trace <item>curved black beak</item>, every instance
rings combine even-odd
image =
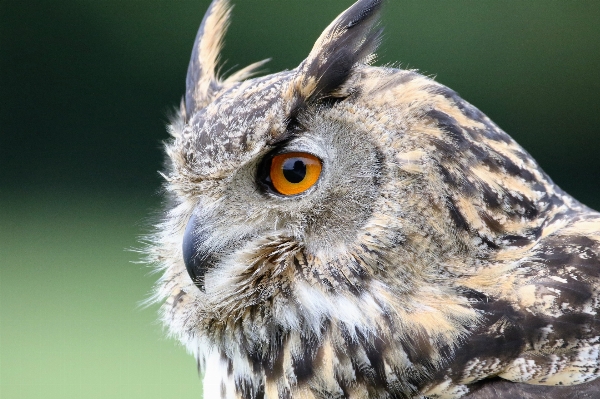
[[[204,282],[204,277],[209,268],[214,264],[216,260],[212,253],[206,245],[202,245],[206,242],[207,234],[203,229],[199,219],[194,213],[189,220],[184,234],[182,246],[184,262],[188,273],[194,283],[201,291],[205,291]]]

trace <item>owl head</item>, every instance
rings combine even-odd
[[[359,0],[335,19],[318,38],[307,58],[295,69],[251,79],[260,61],[224,79],[217,75],[219,54],[230,12],[227,0],[214,0],[207,12],[195,41],[187,75],[185,99],[169,129],[172,138],[165,146],[169,161],[164,176],[170,201],[163,221],[158,227],[151,253],[164,272],[155,296],[166,301],[162,307],[163,319],[169,330],[196,356],[205,375],[205,397],[267,398],[312,397],[409,397],[423,393],[460,397],[466,383],[505,372],[524,349],[526,339],[512,323],[509,315],[536,295],[519,289],[530,276],[518,267],[560,209],[579,209],[580,205],[557,188],[523,149],[478,110],[447,88],[414,71],[369,66],[381,37],[377,16],[383,0]],[[470,361],[490,358],[496,361],[477,368]],[[464,343],[475,336],[484,337],[466,351]],[[472,373],[465,376],[464,369],[470,363]]]

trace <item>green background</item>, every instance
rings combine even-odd
[[[194,359],[177,343],[166,338],[156,319],[156,305],[145,310],[138,305],[147,296],[156,277],[139,261],[140,236],[148,232],[160,205],[161,140],[168,138],[164,128],[169,112],[181,99],[190,48],[208,1],[0,0],[0,398],[148,398],[201,397]],[[398,63],[403,67],[416,68],[458,91],[463,97],[481,109],[527,149],[560,186],[591,207],[600,207],[600,1],[489,1],[407,1],[389,0],[384,15],[385,37],[377,64]],[[270,57],[269,72],[293,68],[305,57],[323,28],[352,1],[258,1],[238,0],[235,12],[223,57],[226,69]]]

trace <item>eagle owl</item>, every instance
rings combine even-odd
[[[168,129],[172,137],[166,144],[167,166],[164,176],[169,205],[149,247],[150,258],[163,271],[154,298],[162,302],[162,321],[196,358],[204,379],[204,398],[274,399],[367,398],[600,398],[600,347],[600,214],[582,205],[555,185],[526,151],[482,113],[450,89],[414,71],[370,66],[381,36],[377,18],[384,0],[359,0],[327,26],[304,61],[293,70],[252,78],[261,61],[222,79],[217,75],[219,52],[231,12],[227,0],[214,0],[206,13],[193,46],[181,108]]]

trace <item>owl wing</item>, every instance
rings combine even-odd
[[[469,394],[466,398],[480,399],[507,398],[600,398],[600,379],[595,379],[600,370],[599,355],[600,318],[596,315],[600,307],[600,216],[582,207],[579,212],[568,211],[573,215],[556,215],[560,228],[547,227],[552,231],[538,241],[519,262],[521,269],[517,277],[513,297],[487,297],[473,305],[485,314],[485,320],[469,339],[469,344],[458,350],[449,369],[454,371],[454,379],[469,384]],[[471,383],[484,375],[498,376]]]
[[[586,386],[600,374],[600,242],[600,214],[579,203],[555,185],[524,150],[478,111],[448,91],[439,90],[471,119],[485,125],[484,134],[465,144],[461,154],[478,151],[479,146],[486,146],[482,156],[453,156],[449,139],[456,140],[456,134],[468,130],[463,123],[445,113],[430,112],[428,116],[447,134],[440,137],[449,142],[447,148],[438,141],[437,161],[444,177],[450,198],[448,202],[449,215],[459,230],[477,231],[483,243],[489,240],[490,253],[487,264],[473,271],[465,269],[465,274],[457,279],[457,287],[483,317],[462,346],[457,349],[446,367],[434,379],[436,385],[424,391],[426,395],[443,394],[449,397],[471,389],[472,383],[485,388],[490,398],[549,397],[563,398],[578,397],[563,393],[565,385],[581,396],[588,391],[592,397],[600,398],[600,392]],[[489,376],[500,377],[506,382],[490,382]],[[482,164],[486,173],[479,173]]]
[[[508,398],[531,399],[564,399],[568,398],[579,399],[597,399],[600,395],[600,378],[591,382],[572,386],[547,386],[523,384],[515,383],[498,378],[480,381],[472,386],[472,393],[464,397],[466,399],[504,399]]]

